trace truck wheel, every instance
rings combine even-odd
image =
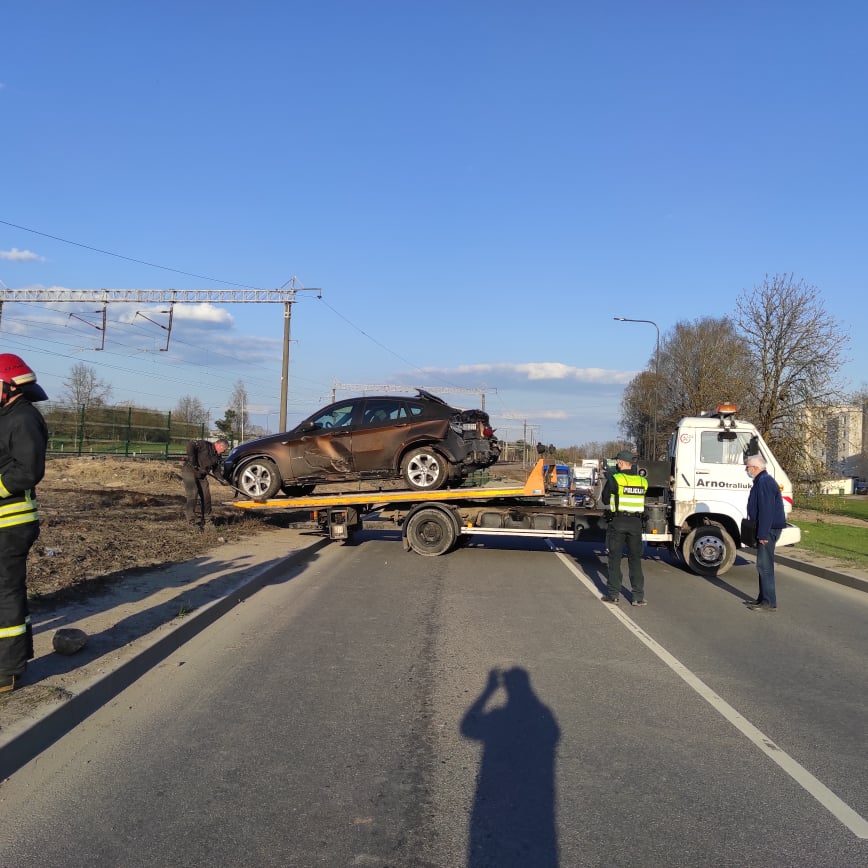
[[[236,479],[236,486],[248,496],[253,499],[271,499],[281,487],[282,481],[280,475],[274,462],[267,458],[258,458],[247,462],[240,467]]]
[[[736,555],[736,546],[730,534],[719,524],[699,525],[689,532],[682,542],[681,552],[684,561],[690,570],[701,576],[713,577],[725,574],[734,563]]]
[[[424,556],[438,556],[446,553],[452,548],[456,541],[457,534],[453,523],[447,515],[440,509],[421,509],[412,515],[406,525],[406,538],[413,551]]]
[[[444,486],[449,476],[448,461],[430,447],[412,448],[404,457],[401,464],[402,475],[409,488],[422,491],[438,490]]]

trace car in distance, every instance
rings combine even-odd
[[[290,431],[245,442],[230,450],[223,463],[223,477],[242,494],[255,499],[270,499],[281,491],[289,497],[309,494],[317,484],[358,480],[403,478],[408,488],[422,491],[439,489],[460,482],[471,472],[492,465],[501,453],[487,414],[482,410],[458,410],[421,388],[414,397],[386,396],[365,396],[338,401],[316,412]]]

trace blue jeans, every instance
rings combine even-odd
[[[781,534],[781,529],[771,529],[768,542],[764,544],[757,543],[757,552],[756,561],[759,579],[759,598],[761,602],[766,603],[772,607],[776,607],[776,595],[774,571],[774,554],[776,544]]]

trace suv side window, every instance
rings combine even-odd
[[[397,399],[367,399],[362,420],[362,426],[375,426],[397,421],[408,417],[407,411],[402,401]]]
[[[412,402],[408,402],[408,406],[411,417],[418,417],[422,416],[425,412],[425,407],[421,404],[416,403]]]
[[[353,401],[348,403],[332,407],[327,411],[311,419],[311,421],[317,429],[322,429],[342,428],[349,427],[352,423],[354,410],[356,405]]]

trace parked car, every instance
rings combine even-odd
[[[481,410],[461,410],[450,406],[441,399],[420,389],[414,397],[393,396],[357,397],[336,402],[314,413],[289,432],[272,435],[240,444],[227,454],[223,466],[224,479],[248,496],[257,499],[269,499],[281,491],[291,497],[310,493],[317,484],[356,480],[402,478],[410,489],[433,490],[461,482],[470,472],[492,465],[501,453],[487,414]]]

